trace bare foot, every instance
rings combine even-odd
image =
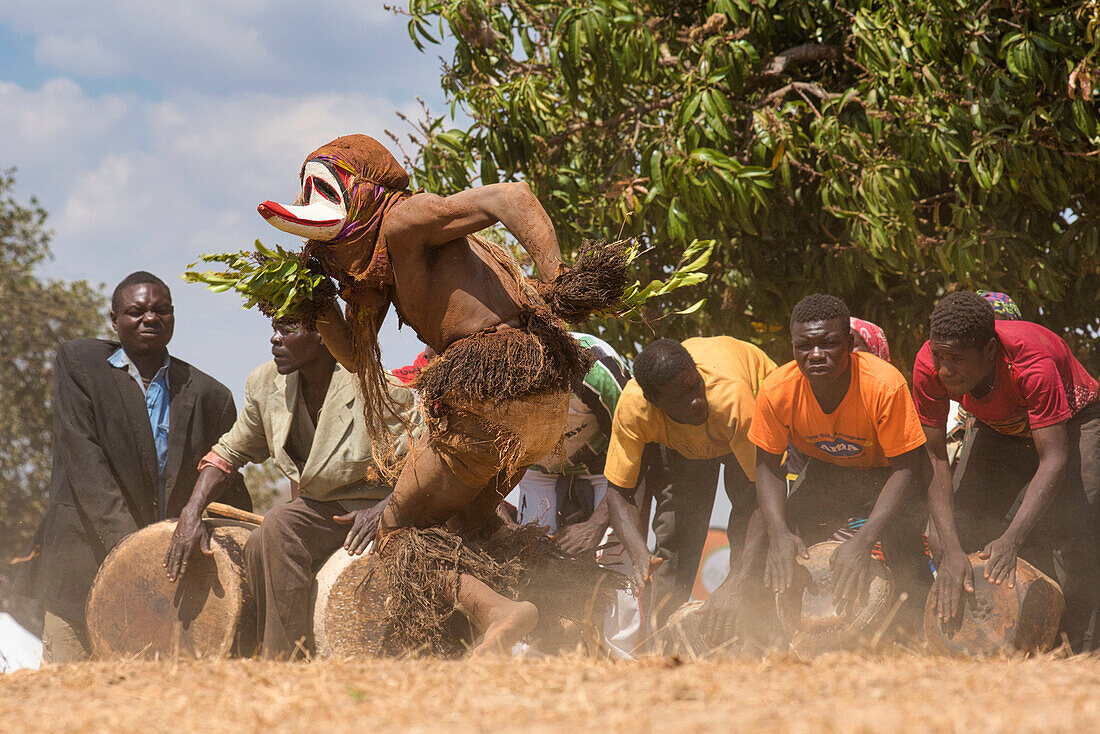
[[[538,622],[539,618],[538,610],[531,602],[510,602],[491,611],[491,620],[480,643],[471,653],[475,656],[489,654],[510,654],[511,648],[532,630]]]

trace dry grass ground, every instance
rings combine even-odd
[[[657,658],[627,663],[575,658],[476,661],[394,660],[325,661],[309,664],[280,664],[247,660],[171,663],[90,663],[0,676],[0,732],[128,732],[315,731],[319,732],[412,731],[504,732],[509,731],[690,732],[697,731],[872,732],[1083,732],[1100,730],[1100,659],[960,660],[905,655],[884,657],[837,654],[806,661],[780,656],[761,661],[733,660],[688,662]]]

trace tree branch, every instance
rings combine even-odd
[[[784,73],[791,67],[815,61],[833,60],[840,57],[840,52],[836,47],[817,44],[805,44],[788,49],[773,57],[766,68],[759,76],[765,78],[774,78]]]
[[[767,95],[762,102],[756,105],[755,109],[759,109],[763,107],[770,106],[781,100],[791,91],[797,92],[805,98],[805,94],[811,94],[821,100],[825,101],[841,97],[842,95],[838,93],[829,92],[821,88],[818,84],[803,82],[791,82]]]
[[[626,119],[638,117],[660,109],[666,109],[676,104],[683,96],[682,92],[671,95],[661,100],[644,103],[622,112],[605,120],[599,119],[584,120],[568,126],[561,132],[549,137],[547,142],[551,146],[555,146],[577,133],[591,129],[614,129]]]

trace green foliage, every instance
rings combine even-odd
[[[194,271],[197,262],[189,265],[182,277],[189,282],[205,283],[208,290],[218,293],[235,290],[245,299],[244,308],[258,307],[261,312],[273,318],[310,318],[315,316],[315,299],[329,297],[334,293],[330,280],[317,269],[311,268],[298,253],[288,251],[277,245],[273,251],[255,240],[256,252],[221,253],[200,255],[200,260],[207,263],[216,262],[224,263],[225,271]]]
[[[623,311],[615,314],[616,318],[627,317],[643,306],[651,298],[665,296],[680,288],[698,285],[705,282],[708,277],[705,273],[700,272],[709,262],[715,244],[713,240],[694,240],[684,252],[680,262],[664,280],[652,279],[643,287],[639,280],[626,287],[622,301]],[[687,315],[698,311],[705,303],[705,298],[697,301],[691,305],[673,312],[678,315]],[[643,254],[635,243],[629,257],[629,263],[634,263]]]
[[[1100,17],[1098,2],[923,0],[678,0],[409,0],[409,34],[422,50],[448,36],[456,43],[442,81],[457,117],[429,119],[420,124],[416,184],[441,194],[495,181],[528,180],[546,206],[567,253],[586,239],[637,238],[648,254],[636,262],[642,281],[667,277],[693,239],[716,241],[705,285],[661,296],[664,310],[684,309],[705,294],[708,300],[688,319],[653,320],[662,312],[652,306],[640,309],[645,328],[626,320],[607,321],[605,336],[627,350],[654,331],[670,336],[727,333],[762,342],[785,339],[783,328],[792,305],[808,292],[825,291],[845,297],[854,313],[882,324],[903,362],[910,360],[924,334],[932,305],[947,290],[958,286],[1008,291],[1029,316],[1074,335],[1096,330],[1100,280],[1100,178],[1097,174]],[[469,119],[464,130],[447,120]]]
[[[49,256],[50,232],[45,228],[46,212],[32,199],[27,207],[13,198],[14,170],[0,170],[0,305],[0,418],[0,563],[26,552],[32,535],[42,516],[48,495],[51,460],[53,358],[57,347],[68,339],[101,336],[106,324],[105,299],[101,291],[80,280],[70,283],[38,278],[34,268]]]
[[[275,465],[273,459],[269,458],[260,464],[247,464],[243,469],[243,475],[246,486],[253,503],[253,512],[263,515],[277,505],[291,500],[290,482]]]

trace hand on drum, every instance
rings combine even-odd
[[[334,521],[340,524],[348,524],[352,526],[348,533],[344,546],[349,555],[362,555],[376,536],[380,521],[386,502],[382,501],[370,508],[362,509],[333,517]]]
[[[569,525],[555,533],[553,538],[564,552],[571,556],[576,557],[594,552],[607,529],[598,525],[586,522],[580,522]]]
[[[870,580],[871,547],[857,535],[839,545],[833,552],[830,558],[830,573],[833,583],[832,592],[833,602],[839,611],[848,611],[854,613],[857,603],[867,592]]]
[[[206,527],[201,518],[201,512],[193,512],[185,508],[176,524],[163,564],[169,579],[174,582],[184,574],[189,560],[197,548],[205,555],[209,556],[213,555],[210,545],[210,539]]]
[[[959,547],[949,552],[945,551],[941,559],[931,590],[931,597],[941,623],[953,620],[963,610],[965,602],[963,592],[974,593],[974,578],[973,569],[967,556]]]
[[[979,558],[989,561],[985,564],[984,576],[993,584],[999,585],[1007,581],[1008,588],[1014,588],[1016,572],[1018,545],[1006,533],[988,544],[979,554]]]
[[[700,627],[704,640],[713,647],[726,642],[734,637],[737,631],[742,598],[745,593],[743,580],[738,574],[730,573],[727,577],[709,596],[702,606],[696,613],[702,616]]]
[[[765,570],[764,584],[778,594],[785,592],[792,582],[796,567],[795,556],[809,559],[809,554],[802,539],[789,531],[775,537],[770,537]]]
[[[643,561],[639,563],[634,563],[630,581],[630,585],[636,594],[640,595],[643,589],[651,582],[653,574],[663,563],[664,559],[652,554]]]

